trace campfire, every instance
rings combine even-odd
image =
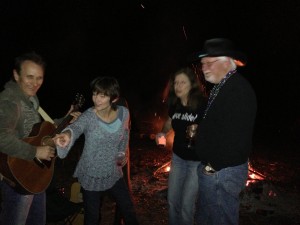
[[[250,183],[254,183],[258,181],[265,180],[266,177],[262,174],[254,169],[252,165],[251,166],[251,162],[249,162],[248,165],[248,171],[249,171],[248,175],[248,179],[246,185],[247,186],[251,185],[250,184]]]

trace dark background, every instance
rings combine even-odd
[[[84,107],[90,106],[89,82],[96,76],[109,75],[119,79],[123,95],[128,101],[133,117],[148,111],[154,113],[161,109],[162,93],[170,75],[180,67],[186,64],[186,55],[201,49],[205,40],[216,37],[224,37],[233,40],[239,48],[247,54],[249,59],[247,66],[239,70],[251,83],[256,91],[258,102],[258,112],[256,128],[256,136],[275,138],[281,135],[297,135],[300,122],[299,92],[300,71],[299,67],[300,59],[300,25],[299,21],[300,3],[296,0],[276,1],[272,0],[256,1],[211,1],[189,0],[179,1],[157,0],[145,0],[141,1],[131,0],[90,1],[84,0],[30,0],[24,1],[0,0],[0,87],[11,77],[14,57],[27,51],[35,51],[44,57],[48,64],[44,84],[39,93],[42,106],[52,117],[60,116],[67,111],[77,91],[83,93],[88,100]]]

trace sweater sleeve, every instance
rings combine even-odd
[[[35,157],[36,151],[36,147],[27,143],[21,139],[20,140],[20,135],[18,131],[18,122],[20,118],[20,114],[18,106],[10,101],[0,101],[0,151],[10,156],[19,158],[27,160],[31,160]]]
[[[62,132],[67,131],[69,131],[71,134],[71,139],[69,145],[65,148],[63,148],[57,147],[57,153],[58,157],[63,158],[65,158],[69,152],[71,148],[74,144],[75,142],[84,131],[84,130],[87,125],[89,120],[88,113],[89,112],[84,112],[86,113],[81,114],[77,120],[73,123],[67,126]]]

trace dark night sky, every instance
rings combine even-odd
[[[275,132],[289,128],[300,116],[300,101],[298,84],[300,80],[300,25],[299,20],[300,4],[298,0],[273,1],[269,0],[259,1],[210,1],[188,0],[171,1],[167,0],[120,0],[102,1],[72,0],[57,1],[51,0],[29,0],[25,1],[1,0],[0,5],[0,83],[1,87],[10,78],[13,59],[16,55],[32,49],[43,55],[48,64],[45,83],[39,94],[44,108],[52,115],[66,111],[75,93],[82,92],[89,98],[88,83],[95,77],[101,75],[112,75],[119,79],[123,93],[134,111],[145,107],[151,109],[160,101],[159,97],[171,73],[186,63],[185,58],[189,53],[201,49],[204,40],[216,37],[225,37],[233,40],[249,57],[248,65],[240,70],[251,83],[256,91],[259,105],[257,124],[263,130],[271,130]],[[183,26],[186,32],[187,40],[183,31]],[[58,104],[62,109],[57,109]]]

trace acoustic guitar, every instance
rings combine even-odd
[[[55,157],[50,161],[44,160],[40,160],[36,158],[32,160],[26,160],[14,157],[9,156],[6,154],[0,152],[0,168],[1,178],[5,181],[17,191],[23,194],[37,194],[42,192],[46,190],[50,183],[52,179],[54,171]],[[52,137],[61,132],[69,123],[73,117],[71,115],[67,115],[60,124],[56,128],[52,123],[45,121],[34,125],[34,126],[29,137],[22,140],[34,146],[40,146],[49,145],[55,148],[55,146],[52,140]],[[84,101],[84,96],[77,94],[75,99],[73,103],[73,112],[78,110],[83,105]]]

